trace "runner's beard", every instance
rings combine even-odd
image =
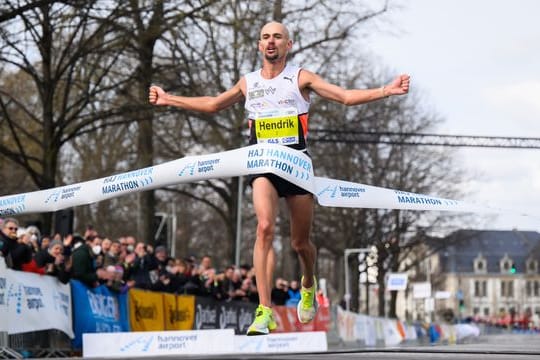
[[[270,62],[274,62],[279,59],[279,55],[276,51],[276,53],[272,55],[265,54],[265,58]]]

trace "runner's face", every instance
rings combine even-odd
[[[261,31],[261,36],[259,42],[259,49],[267,61],[274,62],[284,57],[292,45],[292,41],[288,37],[286,29],[283,25],[276,23],[272,23],[265,25]]]

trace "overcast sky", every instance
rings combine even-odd
[[[436,130],[439,134],[533,137],[540,138],[540,26],[538,20],[540,13],[540,0],[394,0],[390,4],[401,4],[403,8],[385,15],[393,26],[394,35],[374,30],[367,40],[371,49],[390,68],[400,73],[405,72],[411,75],[412,91],[420,91],[423,98],[446,121]],[[526,150],[461,148],[457,153],[458,162],[473,179],[463,184],[468,197],[461,199],[537,214],[538,218],[507,215],[483,219],[476,228],[508,230],[514,229],[540,231],[540,149]]]

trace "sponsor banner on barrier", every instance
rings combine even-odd
[[[398,325],[397,320],[393,319],[381,319],[384,330],[384,342],[386,346],[395,346],[401,343],[404,339],[404,337],[399,329]]]
[[[165,329],[164,301],[163,297],[165,294],[158,292],[149,291],[138,289],[132,289],[128,292],[129,310],[129,318],[132,331],[160,331]]]
[[[368,317],[364,315],[360,315],[347,311],[343,310],[340,306],[337,309],[337,328],[338,334],[341,339],[346,342],[350,342],[365,338],[366,329],[365,318]]]
[[[178,296],[171,294],[164,294],[165,330],[191,330],[193,327],[195,316],[195,296],[187,295]]]
[[[217,301],[212,298],[206,297],[197,297],[195,307],[195,319],[194,330],[213,329],[234,329],[236,334],[244,334],[253,321],[254,317],[254,313],[257,305],[253,303],[236,301],[226,302]]]
[[[71,292],[69,284],[61,284],[56,277],[48,276],[42,276],[37,274],[13,270],[0,267],[0,312],[4,311],[2,318],[2,328],[10,334],[16,334],[35,331],[54,329],[62,331],[72,338],[74,337],[72,322]]]
[[[236,353],[286,353],[307,352],[311,353],[318,352],[325,352],[328,348],[326,334],[325,332],[298,332],[296,333],[284,333],[272,334],[264,336],[252,336],[238,335],[234,337],[234,348]]]
[[[0,322],[0,332],[7,332],[9,329],[7,319],[8,312],[7,303],[7,296],[6,298],[7,290],[7,269],[4,258],[0,255],[0,319],[3,319]]]
[[[198,296],[196,298],[196,302],[194,330],[219,329],[219,323],[218,310],[217,302],[211,298]]]
[[[318,177],[314,176],[312,161],[306,154],[285,146],[273,144],[256,144],[241,148],[213,154],[186,157],[158,165],[80,183],[49,189],[0,197],[0,216],[4,216],[36,212],[47,212],[97,202],[127,194],[159,188],[182,183],[263,173],[272,173],[316,195],[318,203],[323,206],[417,210],[480,212],[508,212],[506,210],[449,199],[397,190],[383,188],[346,181]]]
[[[133,332],[98,334],[84,334],[83,339],[83,357],[150,357],[170,355],[194,355],[229,354],[234,352],[234,331],[229,329],[222,330],[186,331]]]
[[[306,324],[302,324],[298,319],[296,307],[284,306],[273,306],[273,311],[275,319],[278,325],[276,332],[297,332],[320,331],[328,331],[330,320],[329,307],[319,307],[319,309],[314,320]]]
[[[234,329],[236,334],[244,334],[252,323],[255,309],[255,305],[254,304],[235,301],[236,302],[218,302],[218,308],[219,328],[224,329]]]
[[[82,283],[76,280],[70,280],[73,298],[73,306],[74,310],[73,320],[75,336],[73,343],[74,348],[80,349],[82,346],[82,333],[103,333],[129,331],[129,327],[127,311],[127,294],[117,294],[110,291],[106,286],[102,285],[95,288],[89,288]]]

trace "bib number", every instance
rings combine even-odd
[[[258,117],[255,121],[255,132],[258,143],[268,143],[285,145],[298,144],[299,142],[299,125],[298,116],[295,114],[287,114],[281,115],[274,116]]]

